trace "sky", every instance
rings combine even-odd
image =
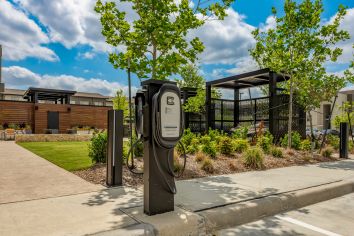
[[[106,95],[113,95],[117,89],[123,89],[127,94],[127,75],[125,71],[114,69],[108,61],[108,53],[117,50],[106,43],[101,33],[101,28],[99,17],[93,10],[96,0],[0,0],[0,43],[3,47],[3,77],[6,88],[14,88],[25,89],[31,86],[38,87],[75,90],[85,92],[96,92]],[[210,21],[200,28],[190,32],[191,35],[200,37],[205,46],[205,50],[199,57],[200,73],[208,80],[218,79],[228,76],[256,69],[256,65],[249,55],[249,49],[253,47],[255,43],[251,33],[257,27],[265,29],[274,27],[275,21],[271,14],[272,6],[276,7],[281,15],[284,0],[236,0],[232,7],[227,10],[228,15],[224,21]],[[340,73],[348,67],[349,61],[353,58],[354,28],[354,0],[323,0],[325,12],[322,16],[323,25],[330,20],[336,13],[339,3],[348,7],[348,12],[340,27],[349,31],[352,39],[337,45],[345,50],[337,63],[329,63],[325,66],[330,73]],[[127,4],[120,3],[120,9],[126,9],[128,17],[134,17],[133,13]],[[135,90],[140,84],[139,79],[133,74],[133,84]]]

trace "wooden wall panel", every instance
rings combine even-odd
[[[13,124],[19,124],[24,123],[33,126],[34,104],[32,103],[27,102],[7,101],[0,101],[0,124],[3,125],[4,123]]]
[[[34,133],[44,133],[44,130],[47,129],[47,117],[48,111],[59,111],[59,121],[60,133],[66,133],[67,130],[76,125],[89,126],[101,129],[107,129],[107,116],[108,110],[113,109],[110,107],[100,107],[79,105],[45,104],[36,104],[28,102],[0,101],[0,124],[6,123],[13,124],[18,124],[23,123],[30,124],[34,129]]]

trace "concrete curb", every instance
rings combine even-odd
[[[208,234],[221,229],[232,227],[258,220],[264,217],[273,215],[292,210],[297,209],[310,205],[342,196],[354,192],[354,180],[352,181],[341,181],[306,189],[276,195],[272,195],[265,197],[244,202],[231,204],[226,206],[218,207],[197,213],[205,219],[206,231]]]

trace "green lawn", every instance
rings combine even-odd
[[[88,168],[93,165],[92,164],[91,160],[88,156],[88,142],[23,142],[17,144],[21,146],[51,162],[69,171],[73,171]]]

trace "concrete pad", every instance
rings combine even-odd
[[[205,224],[204,220],[200,215],[184,210],[175,206],[174,212],[170,212],[151,216],[148,216],[143,213],[143,207],[133,207],[135,208],[122,209],[125,213],[144,225],[145,229],[145,232],[151,232],[147,235],[191,235],[201,235],[205,234]],[[153,232],[150,231],[153,229]]]
[[[4,204],[0,205],[0,220],[1,224],[0,231],[0,235],[5,235],[9,236],[16,235],[34,235],[38,236],[57,235],[82,235],[93,234],[127,227],[138,224],[136,221],[121,211],[120,208],[125,207],[133,207],[141,204],[142,198],[142,193],[133,188],[115,188],[92,193],[88,193],[62,197],[44,199]]]
[[[354,231],[354,194],[349,194],[342,197],[319,203],[293,211],[287,213],[265,218],[261,220],[244,225],[232,228],[224,229],[217,232],[216,235],[239,235],[243,236],[254,235],[352,235]],[[324,230],[328,233],[320,232]]]
[[[193,211],[200,211],[206,209],[235,203],[271,195],[295,191],[327,184],[349,179],[354,177],[354,161],[350,160],[328,163],[323,163],[318,165],[296,166],[268,170],[266,171],[255,171],[236,174],[218,176],[214,176],[203,178],[177,182],[177,186],[178,192],[176,196],[176,203],[179,207]]]
[[[25,201],[29,200],[83,193],[101,190],[104,186],[92,184],[69,172],[55,165],[10,141],[0,141],[0,204],[12,202]]]

